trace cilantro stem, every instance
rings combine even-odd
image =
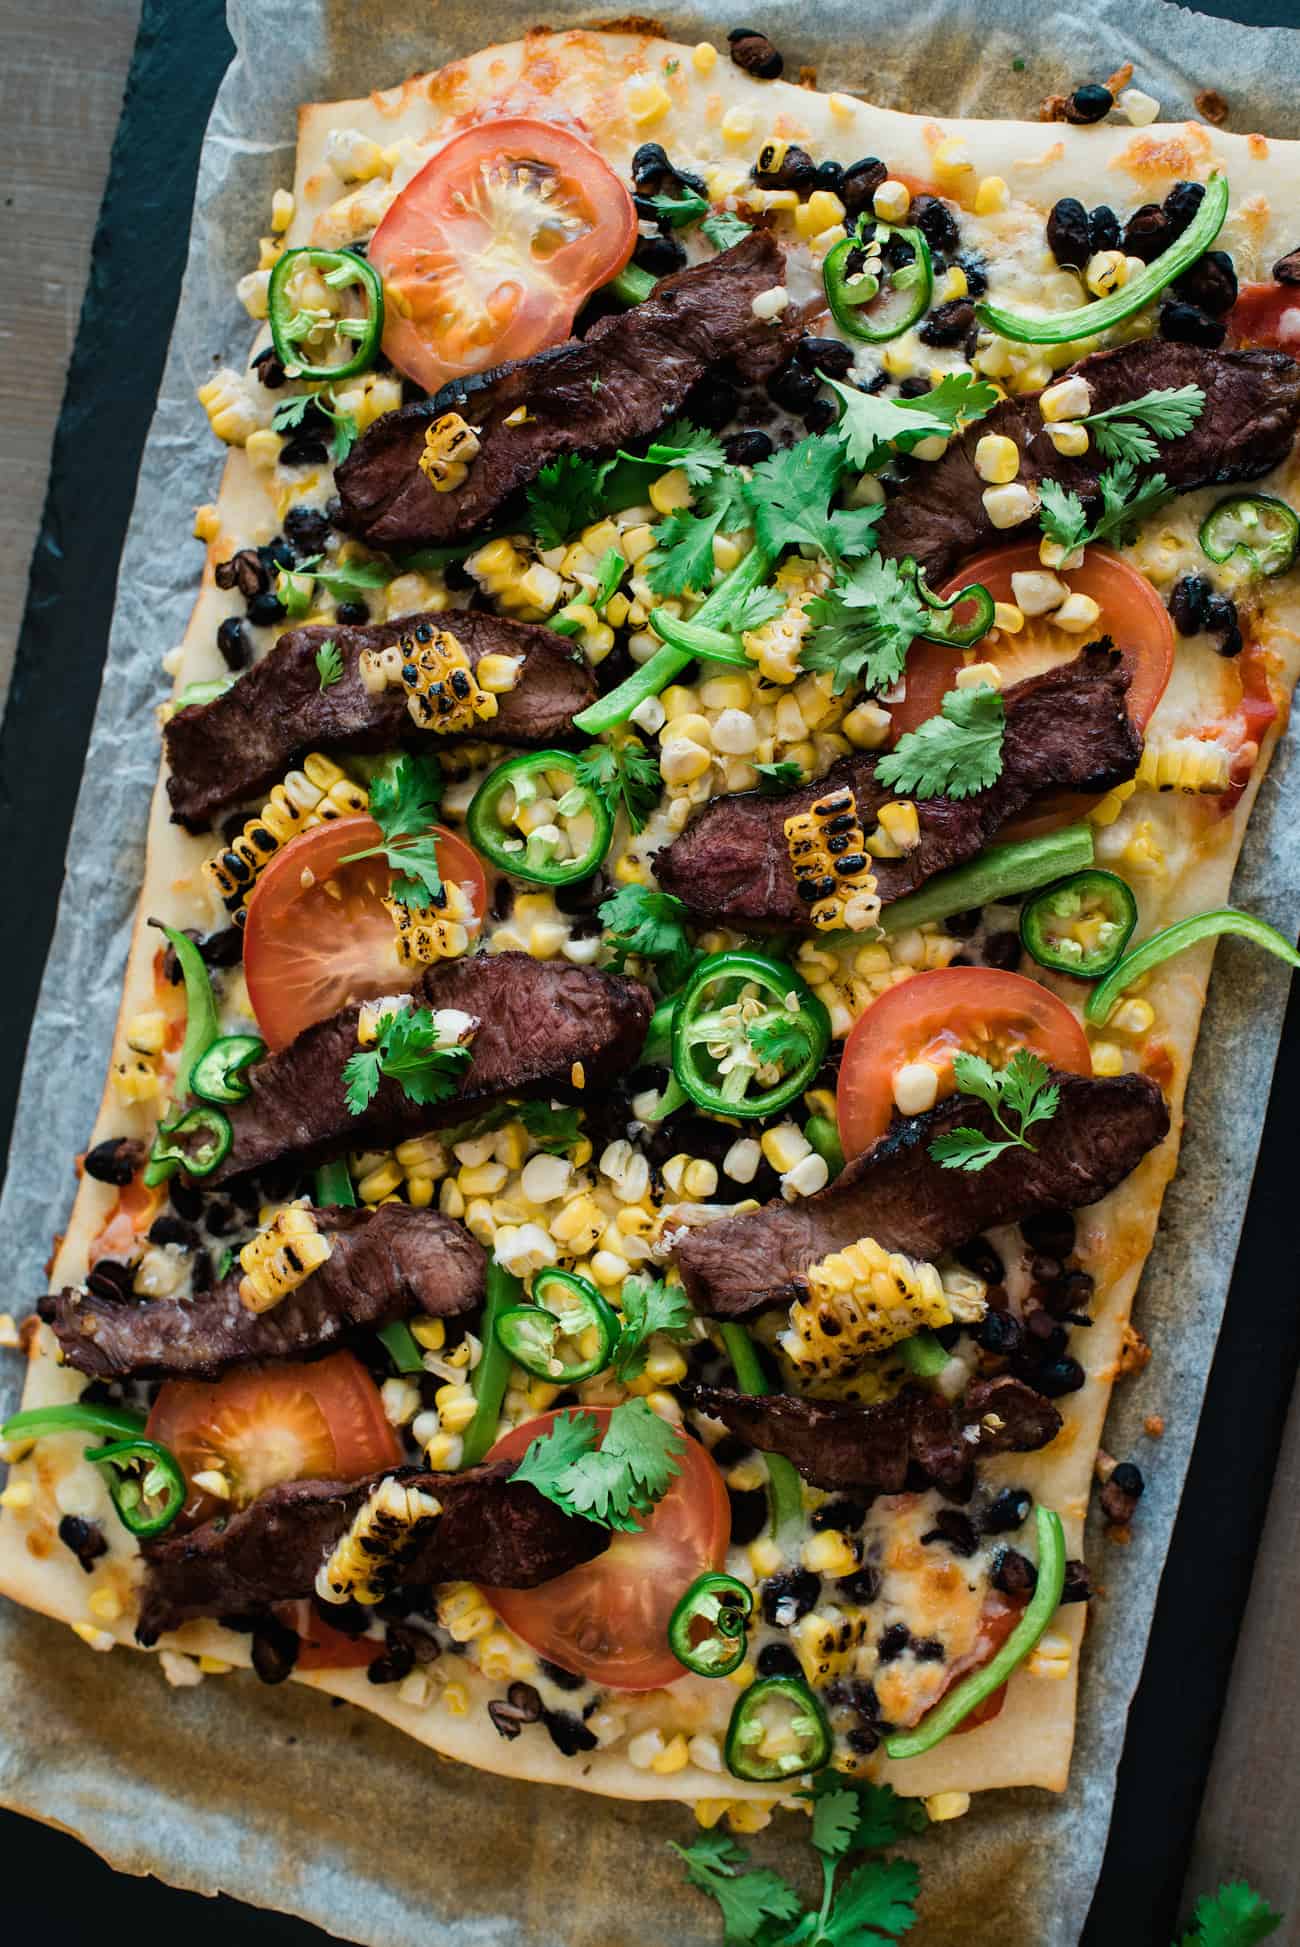
[[[965,911],[972,911],[994,900],[1013,898],[1093,865],[1092,827],[1082,823],[1034,839],[988,847],[973,860],[940,874],[915,893],[907,895],[883,909],[880,922],[886,934],[895,934]]]
[[[497,1334],[497,1320],[504,1311],[524,1301],[523,1284],[491,1258],[486,1271],[486,1293],[480,1328],[482,1352],[471,1381],[477,1402],[475,1414],[464,1433],[461,1467],[470,1468],[481,1462],[495,1439],[505,1393],[513,1361]]]
[[[768,1453],[765,1457],[767,1461],[773,1536],[779,1535],[786,1526],[802,1520],[803,1501],[801,1480],[792,1463],[782,1455]],[[755,1396],[765,1395],[770,1389],[752,1340],[743,1325],[734,1321],[720,1325],[721,1334],[726,1352],[732,1363],[739,1391]]]

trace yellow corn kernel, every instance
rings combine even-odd
[[[876,749],[881,747],[891,732],[892,722],[889,713],[871,701],[864,701],[856,706],[842,720],[842,730],[853,746],[862,749]]]
[[[446,1339],[446,1327],[443,1319],[433,1318],[423,1318],[411,1320],[410,1329],[413,1337],[425,1350],[438,1351],[444,1346]]]
[[[1221,744],[1192,737],[1157,737],[1148,739],[1137,774],[1137,782],[1162,791],[1176,790],[1186,793],[1222,793],[1230,787],[1233,757]]]
[[[1023,630],[1025,621],[1024,613],[1017,605],[1003,602],[994,602],[994,627],[1007,634],[1018,634]]]
[[[726,112],[721,123],[721,129],[724,139],[728,142],[734,144],[745,142],[752,136],[754,128],[754,116],[749,110],[733,107]]]
[[[403,1171],[396,1161],[391,1159],[362,1178],[357,1185],[357,1194],[363,1204],[376,1204],[399,1188],[403,1181]]]
[[[661,120],[671,107],[671,97],[659,79],[653,75],[635,74],[629,77],[624,87],[624,100],[629,116],[638,127],[647,127]]]
[[[1027,1661],[1026,1668],[1029,1676],[1059,1681],[1069,1676],[1073,1652],[1070,1639],[1060,1632],[1048,1630],[1039,1640]]]
[[[828,1528],[812,1535],[803,1547],[801,1559],[804,1567],[817,1574],[840,1578],[852,1575],[860,1565],[857,1553],[844,1535]]]
[[[1100,1076],[1115,1076],[1124,1073],[1124,1057],[1122,1049],[1116,1044],[1108,1041],[1099,1041],[1092,1044],[1092,1064],[1094,1074]]]
[[[911,206],[911,193],[905,184],[895,179],[888,179],[875,190],[873,201],[873,212],[882,222],[901,223],[905,218]]]
[[[692,65],[699,74],[706,74],[712,72],[718,59],[718,50],[712,43],[702,42],[695,45],[691,54]]]
[[[821,1611],[813,1610],[798,1620],[792,1632],[793,1645],[810,1684],[817,1688],[855,1670],[860,1653],[870,1634],[871,1616],[868,1610],[835,1605]]]
[[[750,1565],[755,1575],[761,1578],[771,1577],[779,1572],[784,1565],[784,1556],[781,1550],[772,1539],[764,1537],[750,1544],[748,1552]]]
[[[689,1753],[687,1740],[682,1733],[677,1733],[659,1753],[651,1760],[650,1769],[658,1775],[672,1775],[685,1769],[689,1763]]]
[[[469,1708],[469,1698],[467,1689],[464,1683],[458,1680],[454,1680],[444,1685],[440,1699],[450,1714],[459,1717],[467,1716]]]
[[[468,1387],[452,1384],[438,1388],[435,1399],[442,1428],[449,1433],[462,1433],[474,1418],[477,1404],[474,1394]]]
[[[685,472],[679,468],[674,468],[659,476],[649,487],[649,498],[651,503],[659,513],[666,515],[689,508],[692,498],[692,491]]]
[[[772,1821],[772,1806],[761,1801],[745,1800],[735,1800],[730,1803],[727,1813],[728,1821],[733,1832],[744,1835],[752,1835],[766,1828]]]
[[[126,1046],[134,1053],[147,1056],[155,1056],[163,1052],[167,1028],[166,1016],[159,1010],[149,1010],[137,1014],[128,1021],[125,1032]]]
[[[1089,821],[1101,827],[1110,826],[1117,820],[1125,804],[1136,789],[1136,780],[1131,780],[1116,787],[1088,812]]]
[[[784,830],[794,878],[807,905],[809,919],[819,928],[847,927],[856,932],[876,923],[881,907],[853,792],[845,786],[814,802],[807,811],[784,820]]]
[[[1056,452],[1066,457],[1078,457],[1087,452],[1090,442],[1088,430],[1081,424],[1067,422],[1056,425],[1049,425],[1045,429]]]
[[[221,530],[220,516],[217,507],[210,502],[196,508],[193,531],[195,538],[205,542],[210,542],[216,539]]]
[[[1021,452],[1015,441],[1003,435],[985,434],[977,442],[974,459],[975,469],[980,478],[991,484],[1004,485],[1014,480],[1019,472],[1021,461]]]
[[[843,222],[845,215],[845,208],[839,196],[830,191],[819,189],[813,191],[806,201],[799,205],[795,213],[796,230],[801,238],[808,239],[819,234],[827,228]]]
[[[1004,179],[998,176],[989,176],[980,180],[975,194],[974,207],[976,215],[990,215],[1008,208],[1010,197],[1008,186]]]
[[[914,849],[920,844],[919,818],[915,803],[908,800],[887,802],[879,808],[877,815],[879,823],[903,854]]]
[[[965,1815],[970,1809],[970,1794],[964,1791],[950,1790],[929,1795],[924,1801],[927,1814],[932,1823],[948,1822]]]
[[[1128,263],[1124,253],[1119,250],[1106,250],[1095,253],[1089,260],[1084,275],[1088,290],[1095,296],[1105,296],[1120,288],[1126,283],[1128,275]]]
[[[271,1308],[299,1286],[330,1257],[333,1247],[332,1239],[317,1232],[315,1213],[304,1203],[291,1204],[282,1209],[263,1230],[241,1248],[238,1258],[244,1274],[239,1287],[240,1302],[250,1311],[261,1313]]]

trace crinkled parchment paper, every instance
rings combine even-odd
[[[268,1692],[249,1676],[170,1691],[155,1661],[124,1652],[99,1660],[62,1628],[5,1605],[0,1620],[6,1710],[0,1730],[0,1801],[75,1831],[119,1868],[296,1912],[345,1937],[386,1946],[630,1947],[650,1939],[716,1944],[716,1910],[683,1886],[663,1839],[687,1836],[689,1813],[514,1785],[447,1764],[374,1719],[294,1686]],[[219,359],[241,361],[250,332],[232,290],[253,257],[272,188],[291,179],[296,106],[386,85],[533,24],[532,10],[420,0],[230,0],[231,27],[239,52],[218,97],[202,158],[188,273],[123,561],[107,671],[69,856],[64,898],[32,1038],[0,1224],[0,1254],[15,1301],[43,1290],[43,1263],[72,1196],[71,1157],[83,1144],[102,1086],[141,867],[146,812],[159,758],[151,707],[166,693],[159,658],[182,633],[202,562],[188,510],[214,493],[221,461],[193,395]],[[918,1942],[1064,1947],[1078,1939],[1103,1851],[1115,1771],[1228,1284],[1267,1097],[1286,980],[1276,963],[1223,943],[1191,1086],[1184,1154],[1138,1302],[1138,1320],[1159,1354],[1143,1377],[1120,1386],[1107,1437],[1116,1452],[1133,1450],[1145,1414],[1167,1419],[1131,1548],[1091,1548],[1105,1585],[1086,1651],[1079,1738],[1069,1794],[988,1794],[965,1819],[919,1843],[924,1889]],[[1233,129],[1300,136],[1300,33],[1236,27],[1151,0],[1101,0],[1056,9],[1028,0],[821,0],[765,0],[752,11],[785,50],[788,70],[814,63],[820,81],[891,107],[944,114],[1031,115],[1043,94],[1132,61],[1169,118],[1191,115],[1196,89],[1211,82],[1228,98]],[[1300,771],[1294,734],[1284,742],[1260,796],[1235,888],[1237,900],[1294,933],[1300,913]],[[734,21],[700,1],[655,8],[665,29],[691,42]],[[801,1826],[757,1841],[762,1855],[804,1880],[809,1863]],[[555,26],[596,19],[578,0],[548,0],[536,12]]]

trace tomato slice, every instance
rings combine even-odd
[[[976,1642],[966,1656],[955,1661],[946,1674],[945,1685],[928,1707],[933,1708],[954,1684],[973,1671],[982,1668],[992,1659],[1020,1620],[1026,1605],[1009,1599],[996,1592],[989,1597],[981,1614]],[[955,1735],[970,1732],[999,1715],[1005,1703],[1007,1686],[1005,1682],[992,1691],[956,1728]]]
[[[384,1642],[370,1636],[351,1636],[325,1621],[309,1599],[272,1605],[277,1618],[299,1635],[299,1646],[294,1668],[301,1671],[366,1667],[384,1652]]]
[[[1284,350],[1300,356],[1300,288],[1266,280],[1242,284],[1237,300],[1228,316],[1229,343],[1234,347],[1259,347]]]
[[[282,1482],[313,1478],[354,1479],[401,1462],[402,1449],[384,1413],[379,1390],[351,1352],[338,1352],[311,1364],[285,1363],[233,1372],[214,1383],[175,1379],[164,1382],[149,1416],[145,1434],[173,1451],[191,1487],[180,1521],[191,1526],[232,1507],[244,1507],[267,1489]],[[231,1485],[230,1497],[216,1497],[193,1484],[196,1473],[217,1469]]]
[[[636,1534],[615,1534],[605,1554],[530,1591],[487,1588],[483,1592],[509,1628],[549,1661],[607,1687],[641,1691],[666,1686],[686,1673],[667,1645],[668,1623],[676,1603],[701,1573],[723,1566],[730,1537],[730,1507],[721,1474],[701,1444],[687,1436],[680,1474]],[[504,1435],[487,1459],[518,1459],[538,1436],[547,1432],[558,1415],[545,1413]],[[604,1432],[611,1408],[590,1409]]]
[[[406,990],[412,978],[397,956],[393,919],[382,903],[392,875],[384,858],[377,856],[341,865],[342,860],[381,841],[379,827],[365,815],[333,820],[301,833],[271,859],[249,898],[244,946],[244,966],[250,1000],[262,1034],[273,1052],[283,1048],[308,1026],[354,1001]],[[475,909],[471,928],[480,924],[488,902],[483,867],[470,846],[444,827],[434,826],[443,878],[458,882]]]
[[[626,265],[637,239],[637,218],[629,192],[595,151],[564,128],[526,117],[480,123],[455,137],[403,188],[371,239],[368,256],[385,281],[386,321],[382,348],[398,368],[433,393],[449,379],[529,356],[565,339],[584,300]]]
[[[1089,1046],[1082,1026],[1064,1002],[1038,982],[1015,972],[973,967],[953,967],[916,974],[882,993],[859,1018],[845,1045],[837,1093],[839,1132],[846,1157],[861,1154],[887,1132],[894,1114],[893,1078],[906,1063],[925,1060],[940,1070],[940,1096],[952,1092],[951,1058],[962,1049],[982,1055],[999,1068],[1017,1048],[1027,1047],[1053,1067],[1086,1075],[1092,1073]]]

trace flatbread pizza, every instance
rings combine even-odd
[[[1041,125],[905,116],[789,81],[759,32],[687,48],[643,32],[537,32],[366,99],[304,108],[293,184],[278,193],[239,296],[259,325],[247,368],[221,370],[198,395],[227,457],[217,499],[197,514],[209,560],[161,717],[162,766],[109,1080],[44,1297],[20,1333],[29,1368],[0,1521],[0,1589],[104,1649],[143,1645],[177,1684],[242,1667],[330,1691],[477,1768],[617,1797],[677,1799],[745,1831],[829,1771],[953,1812],[977,1789],[1066,1786],[1090,1585],[1081,1536],[1095,1485],[1116,1529],[1135,1517],[1142,1472],[1100,1450],[1110,1385],[1142,1355],[1129,1315],[1176,1151],[1215,937],[1236,930],[1297,963],[1292,945],[1228,904],[1235,857],[1300,669],[1297,145],[1190,124],[1134,126],[1094,87]]]

